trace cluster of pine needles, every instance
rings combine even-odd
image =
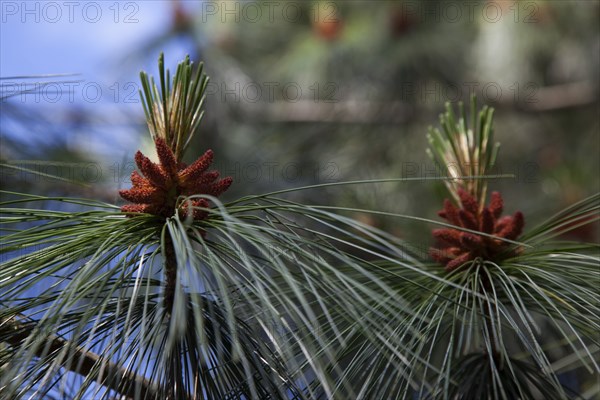
[[[450,105],[441,117],[441,128],[429,130],[429,154],[435,164],[460,166],[439,179],[449,190],[440,217],[403,215],[385,211],[299,203],[290,199],[289,193],[349,185],[375,185],[391,181],[410,191],[410,182],[394,178],[320,184],[222,201],[228,185],[244,185],[208,169],[217,148],[188,167],[181,161],[201,121],[207,77],[189,58],[180,63],[172,79],[160,56],[158,84],[143,72],[141,95],[151,136],[158,150],[158,164],[140,154],[135,158],[140,170],[132,175],[133,188],[120,191],[126,204],[116,205],[89,199],[55,197],[3,191],[1,204],[0,327],[0,398],[5,399],[499,399],[577,399],[598,396],[600,249],[599,244],[564,241],[565,233],[599,220],[600,194],[593,195],[540,222],[529,220],[509,198],[487,191],[499,147],[493,136],[493,109],[471,103],[469,118],[461,103],[457,115]],[[359,212],[402,221],[421,221],[424,230],[433,230],[431,255],[413,249],[419,247],[351,217]]]

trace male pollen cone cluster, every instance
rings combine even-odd
[[[499,192],[492,192],[489,207],[480,207],[479,202],[465,190],[459,187],[458,191],[461,207],[457,207],[447,198],[444,202],[444,209],[438,212],[439,216],[459,227],[484,233],[491,236],[482,235],[451,228],[434,229],[432,233],[434,237],[441,244],[440,248],[430,248],[431,257],[445,266],[447,272],[453,271],[468,261],[480,258],[487,260],[496,260],[501,256],[508,256],[516,253],[507,251],[514,245],[501,239],[515,240],[522,232],[524,225],[524,216],[519,210],[511,216],[501,216],[503,209],[503,200]]]
[[[187,217],[190,211],[194,220],[201,220],[207,217],[208,212],[195,207],[208,208],[209,204],[208,199],[192,199],[188,202],[177,203],[179,196],[188,196],[204,194],[216,197],[228,189],[232,182],[232,178],[228,177],[219,180],[219,171],[207,171],[213,159],[213,150],[208,150],[190,166],[178,161],[172,151],[163,138],[155,138],[155,144],[160,164],[154,163],[139,151],[135,155],[135,161],[142,175],[135,171],[131,174],[132,188],[119,191],[120,197],[135,204],[128,204],[121,207],[121,212],[136,213],[147,213],[167,218],[173,216],[176,208],[181,217]]]

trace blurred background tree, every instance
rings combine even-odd
[[[65,8],[56,22],[52,10],[38,4],[29,8],[16,3],[4,4],[2,64],[2,158],[12,160],[68,160],[75,152],[82,162],[51,173],[84,181],[101,180],[111,189],[122,186],[133,166],[124,164],[146,136],[137,96],[137,71],[142,64],[154,71],[153,62],[163,48],[172,64],[189,52],[196,60],[206,60],[210,82],[207,101],[207,119],[193,155],[208,147],[222,148],[219,168],[243,183],[232,190],[266,190],[318,182],[376,177],[426,177],[440,174],[419,149],[426,147],[425,130],[433,122],[446,101],[467,100],[472,92],[497,110],[498,136],[505,148],[496,172],[514,174],[515,179],[497,181],[498,188],[519,203],[528,215],[543,216],[598,190],[600,144],[598,111],[599,27],[600,3],[595,1],[574,5],[559,1],[482,1],[478,2],[430,1],[273,2],[267,1],[167,2],[121,2],[99,5],[100,19],[85,4],[74,10],[71,23]],[[395,212],[432,215],[440,201],[441,191],[422,184],[411,185],[387,184],[367,193],[361,188],[331,191],[329,202],[379,207]],[[61,64],[42,53],[36,57],[19,52],[23,47],[37,49],[43,44],[45,32],[60,40],[47,51],[60,52]],[[15,75],[74,72],[83,74],[69,78],[23,79]],[[24,173],[4,170],[6,185],[20,178],[37,185],[41,180]],[[409,237],[411,230],[401,231],[381,220],[364,216],[365,221]],[[598,236],[590,229],[577,233],[587,239]],[[127,154],[114,154],[115,144],[130,150]],[[10,39],[16,33],[25,35],[22,44]],[[90,46],[99,49],[92,56],[83,49]],[[74,29],[82,29],[82,39],[73,37]],[[112,201],[117,191],[103,191]],[[530,201],[543,195],[544,202]],[[49,188],[58,189],[52,180]]]

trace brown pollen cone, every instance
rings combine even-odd
[[[189,166],[177,161],[173,152],[163,138],[156,138],[155,145],[160,163],[156,164],[138,151],[135,156],[135,162],[141,173],[135,171],[131,174],[132,188],[119,191],[120,197],[134,204],[128,204],[121,207],[121,212],[132,213],[147,213],[166,218],[173,216],[176,208],[181,217],[187,217],[190,211],[194,220],[201,220],[207,217],[207,212],[192,207],[209,208],[209,201],[205,199],[195,199],[177,204],[179,196],[189,196],[203,194],[217,197],[229,188],[232,182],[231,176],[220,180],[218,171],[207,171],[213,159],[213,150],[208,150],[197,160]]]
[[[524,216],[519,210],[511,216],[500,217],[503,210],[503,200],[499,192],[493,192],[488,206],[480,209],[478,201],[464,189],[459,188],[458,192],[461,204],[459,209],[448,198],[444,202],[444,208],[437,214],[455,226],[484,233],[491,236],[482,235],[451,228],[434,229],[432,233],[434,237],[440,244],[440,248],[430,248],[430,256],[436,261],[444,265],[447,272],[453,271],[468,261],[480,258],[487,260],[496,260],[502,255],[507,256],[515,253],[506,252],[514,245],[501,239],[515,240],[522,232],[524,225]]]

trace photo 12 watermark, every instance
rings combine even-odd
[[[539,102],[538,93],[541,85],[535,82],[520,82],[504,83],[489,81],[467,81],[458,83],[420,82],[405,81],[400,83],[400,96],[401,100],[409,102],[415,101],[422,104],[431,103],[437,103],[456,102],[467,99],[475,95],[484,102],[489,103],[493,103],[508,102],[534,104]]]
[[[50,1],[1,1],[0,6],[0,20],[4,23],[14,22],[27,23],[46,23],[50,24],[65,23],[94,23],[106,22],[130,24],[139,23],[140,3],[129,1],[125,2],[67,1],[60,2]]]
[[[451,23],[483,21],[487,23],[497,23],[503,20],[510,21],[517,23],[537,23],[540,11],[539,2],[531,1],[498,2],[494,1],[456,1],[452,0],[435,2],[431,1],[426,1],[408,0],[399,3],[399,11],[405,18],[420,22],[441,23]]]
[[[230,22],[239,23],[273,23],[277,21],[283,21],[289,23],[302,23],[306,21],[319,22],[337,22],[339,13],[339,3],[334,1],[321,1],[317,2],[295,1],[263,1],[259,2],[245,1],[212,1],[201,3],[199,13],[201,23],[215,22],[226,23]]]
[[[57,163],[50,161],[14,160],[0,167],[0,176],[3,180],[14,179],[22,181],[39,182],[55,182],[59,180],[67,182],[75,182],[87,184],[103,183],[114,183],[121,187],[131,184],[131,174],[138,169],[134,162],[105,164],[94,162]],[[336,182],[341,179],[340,167],[337,163],[330,161],[325,161],[307,164],[294,161],[283,162],[279,161],[250,161],[217,164],[213,166],[220,172],[222,177],[231,176],[235,182],[272,184],[277,183],[318,182],[322,183]]]
[[[408,162],[401,162],[400,171],[400,177],[404,179],[431,179],[433,178],[450,179],[458,181],[462,179],[456,177],[463,177],[468,178],[460,171],[479,170],[475,164],[472,169],[470,164],[460,164],[452,163],[444,165],[431,162]],[[513,181],[525,183],[535,183],[541,181],[541,167],[537,162],[529,161],[512,164],[509,166],[504,166],[497,164],[487,170],[487,175],[492,179],[509,179]]]
[[[4,80],[0,88],[0,100],[5,101],[17,101],[23,103],[54,103],[63,102],[74,103],[78,102],[91,103],[97,103],[103,100],[108,102],[119,103],[139,103],[141,85],[133,81],[108,83],[79,80],[43,82],[19,81]],[[339,85],[335,82],[314,82],[302,84],[294,81],[236,82],[218,82],[208,81],[205,92],[206,97],[214,101],[225,103],[271,103],[278,102],[295,103],[301,100],[319,103],[334,103],[339,101]]]

